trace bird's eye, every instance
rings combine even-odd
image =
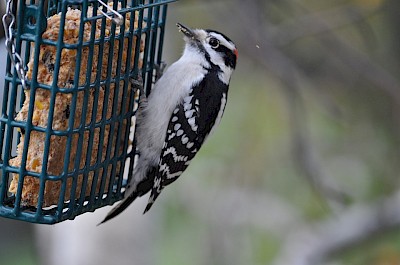
[[[220,43],[218,39],[214,38],[210,38],[209,43],[211,47],[215,49],[219,47]]]

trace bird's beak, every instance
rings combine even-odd
[[[193,30],[185,26],[180,23],[175,24],[177,25],[179,31],[181,32],[187,37],[191,39],[195,39],[195,34]]]

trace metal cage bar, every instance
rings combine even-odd
[[[135,149],[136,139],[131,139],[132,128],[138,100],[137,85],[133,81],[141,73],[143,84],[148,94],[153,84],[155,64],[161,64],[162,49],[167,11],[167,5],[176,0],[108,0],[109,9],[95,0],[33,0],[29,1],[15,0],[12,9],[18,20],[13,32],[16,50],[24,59],[28,89],[24,90],[9,57],[7,63],[0,121],[0,216],[36,223],[51,224],[74,218],[80,214],[93,211],[106,205],[110,205],[123,198],[126,184],[130,180],[135,160]],[[71,14],[77,10],[80,14],[76,33],[70,42]],[[52,19],[59,19],[59,30],[56,36],[50,36],[47,28]],[[123,22],[120,26],[108,18],[115,15],[122,16]],[[42,158],[36,165],[32,159],[35,155]],[[72,59],[68,67],[64,65],[69,55]],[[59,157],[57,167],[52,157]],[[60,123],[60,114],[66,122]]]

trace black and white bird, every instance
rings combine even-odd
[[[156,83],[146,101],[141,102],[138,110],[136,131],[137,147],[140,155],[131,180],[125,192],[126,198],[110,211],[102,223],[116,216],[129,206],[136,198],[151,191],[150,197],[145,212],[149,210],[165,186],[169,185],[182,174],[212,131],[219,123],[224,112],[231,75],[236,66],[238,52],[234,43],[223,34],[213,30],[191,29],[178,23],[177,27],[184,34],[185,46],[184,52],[180,59],[170,66]]]

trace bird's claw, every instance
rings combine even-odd
[[[154,67],[156,72],[155,75],[155,81],[158,81],[161,77],[162,76],[167,65],[166,63],[162,61],[162,62],[158,63],[160,64],[155,64]]]
[[[144,92],[144,87],[142,75],[141,73],[138,73],[136,77],[135,78],[131,77],[130,80],[130,81],[135,92],[135,94],[138,89],[140,91],[140,95],[146,95],[145,90]]]

